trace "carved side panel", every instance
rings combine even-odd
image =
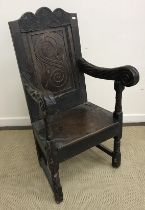
[[[67,92],[75,88],[74,82],[74,78],[71,63],[68,46],[66,38],[66,33],[64,28],[58,28],[56,29],[52,29],[36,32],[29,33],[28,37],[30,48],[31,49],[33,62],[37,77],[38,78],[40,87],[43,89],[52,91],[55,95],[59,95],[59,94]]]

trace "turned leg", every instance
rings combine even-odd
[[[116,92],[116,99],[115,110],[113,114],[113,118],[115,122],[116,121],[120,123],[120,130],[117,137],[116,135],[114,138],[114,149],[112,159],[112,166],[116,168],[118,168],[120,166],[121,162],[121,158],[120,145],[120,141],[122,134],[122,120],[123,116],[122,109],[122,92],[124,89],[124,87],[121,82],[117,81],[115,81],[114,86],[114,88]]]
[[[112,165],[114,168],[118,168],[121,164],[121,159],[120,144],[120,138],[116,136],[115,138],[114,136],[114,149],[112,159]]]

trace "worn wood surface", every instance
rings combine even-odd
[[[82,58],[81,52],[77,18],[76,13],[69,13],[59,8],[52,12],[49,8],[44,7],[37,10],[35,14],[28,12],[22,15],[21,18],[15,21],[9,22],[10,29],[12,37],[22,81],[25,93],[32,124],[38,157],[39,162],[44,171],[53,191],[56,202],[59,203],[63,200],[63,195],[59,175],[59,163],[92,147],[96,146],[103,151],[112,157],[112,167],[119,167],[121,163],[120,142],[122,134],[122,93],[124,86],[128,87],[137,84],[139,77],[138,71],[133,66],[126,66],[110,69],[97,67],[89,63]],[[116,93],[116,100],[115,111],[112,113],[87,101],[87,97],[84,77],[84,73],[97,78],[111,80],[115,81],[114,86]],[[108,149],[101,144],[110,138],[114,138],[114,146],[113,150]]]

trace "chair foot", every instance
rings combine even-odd
[[[121,164],[121,153],[119,153],[117,154],[112,157],[112,165],[114,168],[118,168]]]
[[[54,174],[55,173],[51,172],[48,166],[49,165],[45,163],[47,162],[42,158],[40,161],[40,164],[43,170],[50,185],[54,194],[54,197],[57,204],[61,203],[63,200],[63,194],[61,184],[60,185],[59,171],[58,171]]]
[[[55,200],[57,204],[61,203],[63,200],[63,196],[62,189],[63,188],[59,189],[59,193],[54,193]]]
[[[37,138],[35,138],[35,142],[37,154],[38,159],[40,166],[43,170],[50,185],[54,194],[54,197],[57,204],[58,204],[63,201],[63,195],[62,188],[60,183],[59,172],[59,164],[57,160],[56,161],[55,147],[52,145],[53,152],[50,152],[53,154],[49,155],[50,151],[48,153],[48,160],[45,159],[43,152],[42,152],[40,147],[36,139]],[[34,136],[35,137],[35,134]]]
[[[57,160],[57,156],[55,148],[53,144],[49,145],[48,144],[47,151],[48,149],[47,153],[48,157],[46,161],[46,159],[42,153],[42,152],[36,140],[36,146],[37,150],[38,158],[40,165],[42,168],[51,187],[54,194],[54,197],[57,204],[61,203],[63,200],[63,195],[62,188],[60,183],[59,172],[59,162]]]
[[[55,173],[57,174],[52,174],[51,172],[51,177],[52,183],[51,181],[52,185],[52,189],[54,193],[54,197],[57,204],[61,203],[63,200],[63,195],[62,188],[60,183],[59,172]]]
[[[120,138],[116,137],[114,137],[114,149],[112,159],[112,165],[114,168],[118,168],[121,164],[121,159],[120,144]]]

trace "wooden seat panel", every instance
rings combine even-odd
[[[56,142],[56,145],[58,149],[60,149],[64,147],[75,143],[76,142],[80,141],[84,138],[93,136],[98,133],[101,132],[109,127],[116,125],[117,127],[118,123],[114,122],[113,119],[113,114],[109,111],[104,109],[89,102],[87,102],[80,105],[66,111],[60,113],[56,115],[55,116],[52,123],[53,134],[53,138]],[[37,134],[41,140],[45,139],[45,134],[43,122],[38,121],[33,124],[36,130],[37,130]]]
[[[53,126],[54,138],[56,140],[58,147],[63,147],[64,145],[71,144],[76,141],[78,141],[81,139],[99,132],[104,129],[113,125],[114,124],[113,117],[112,113],[100,107],[88,102],[85,103],[80,105],[70,110],[66,111],[62,113],[55,119],[52,128]]]

